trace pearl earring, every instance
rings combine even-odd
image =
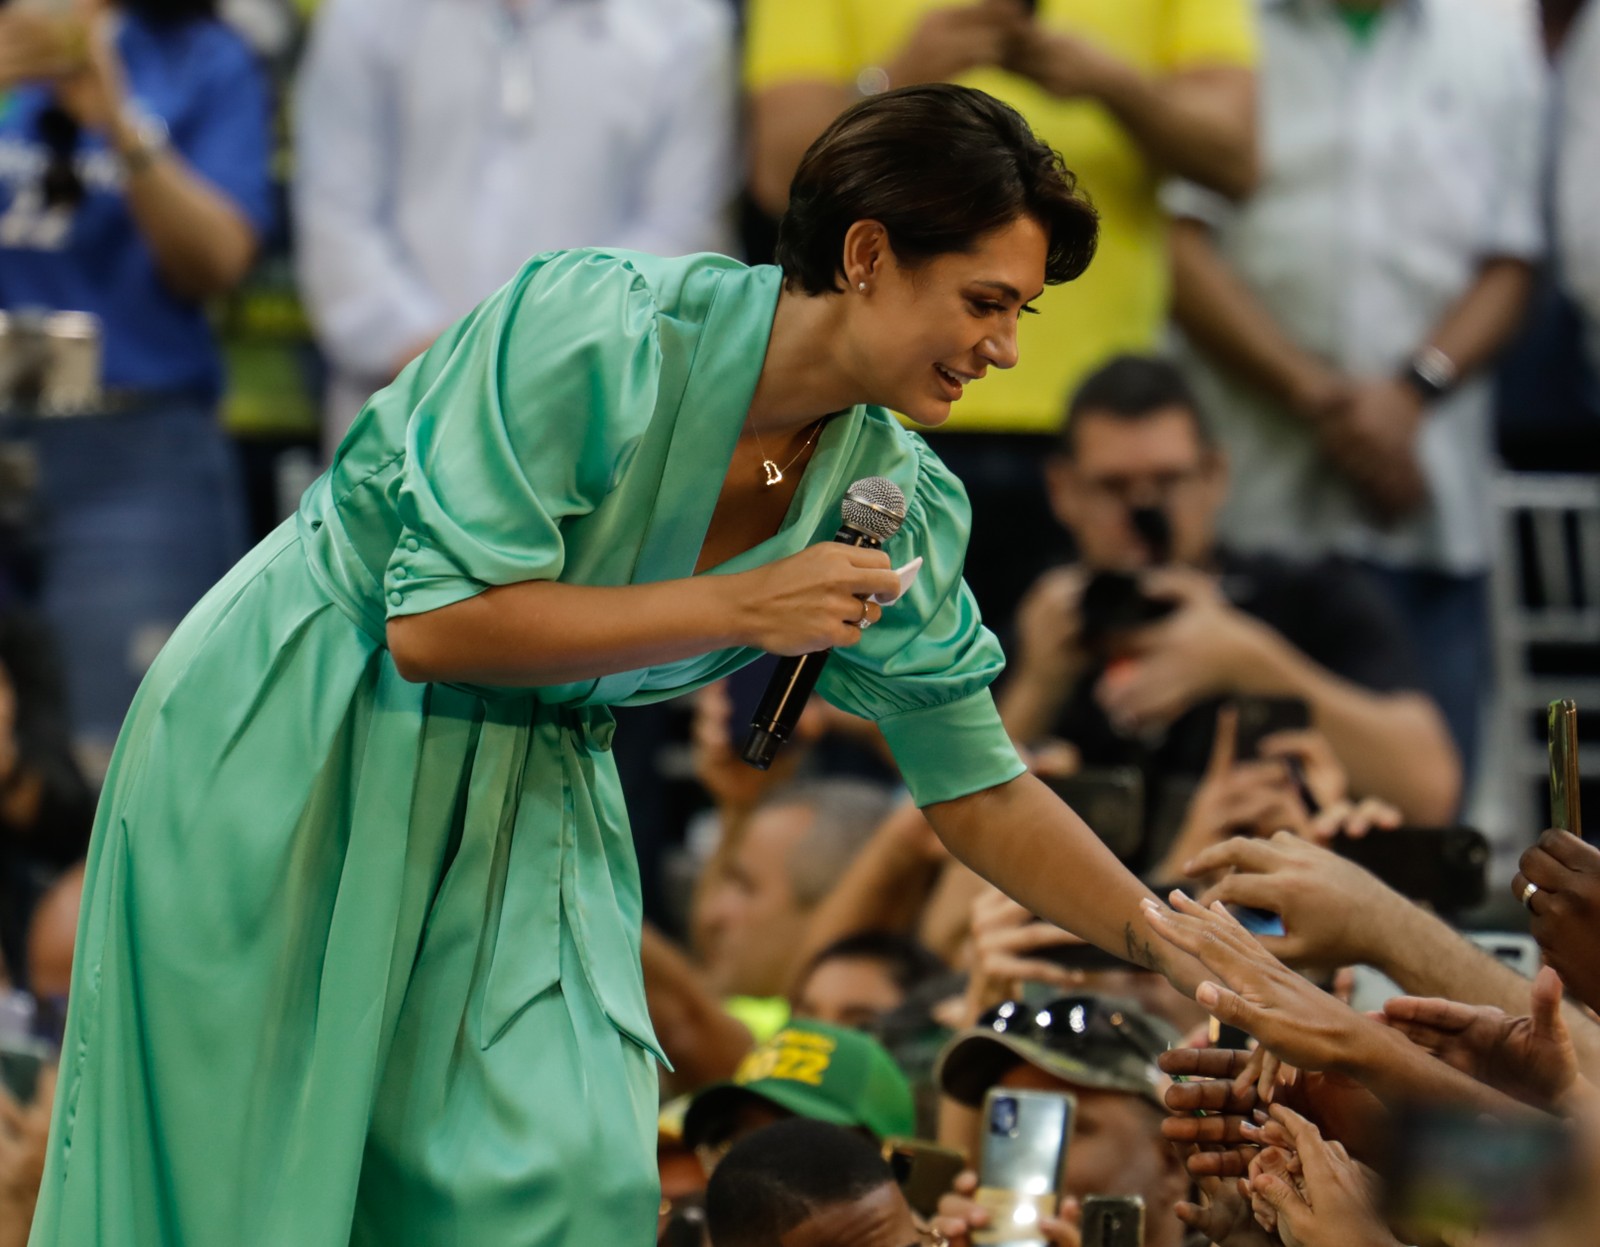
[[[858,290],[865,293],[867,289],[867,283],[863,281],[863,282],[858,283]]]

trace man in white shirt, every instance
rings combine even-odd
[[[731,247],[730,205],[738,182],[733,14],[726,0],[327,0],[320,12],[297,87],[295,199],[298,278],[332,372],[325,446],[331,452],[368,394],[389,381],[445,327],[510,278],[527,257],[547,250],[588,245],[620,246],[669,255]]]
[[[1565,41],[1560,61],[1561,95],[1556,214],[1558,237],[1557,243],[1566,287],[1583,313],[1586,323],[1590,363],[1600,369],[1600,3],[1590,0],[1580,12]]]
[[[1544,241],[1539,202],[1544,67],[1530,10],[1486,0],[1259,0],[1263,42],[1261,94],[1265,172],[1257,196],[1236,206],[1187,184],[1174,188],[1176,307],[1193,379],[1234,466],[1234,487],[1221,522],[1231,547],[1303,557],[1350,555],[1369,564],[1408,622],[1430,692],[1440,703],[1470,767],[1489,653],[1484,575],[1491,555],[1487,489],[1490,462],[1488,365],[1519,324]]]

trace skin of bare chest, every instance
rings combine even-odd
[[[809,452],[785,472],[782,481],[767,486],[762,462],[766,457],[751,438],[743,438],[737,446],[697,561],[696,572],[719,565],[774,535],[780,528],[800,482]],[[794,450],[785,445],[779,462],[785,462]]]

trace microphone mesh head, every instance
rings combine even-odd
[[[893,482],[881,477],[869,477],[854,482],[848,489],[841,506],[842,519],[846,526],[873,537],[881,543],[889,540],[898,530],[905,519],[906,505],[903,493]]]

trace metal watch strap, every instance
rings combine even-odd
[[[1402,378],[1418,392],[1426,401],[1436,401],[1448,395],[1457,385],[1459,378],[1459,369],[1453,360],[1436,346],[1426,346],[1413,355],[1402,372]]]
[[[130,176],[141,172],[151,165],[171,147],[170,131],[163,118],[131,107],[125,116],[137,139],[136,145],[119,156],[125,174]]]

